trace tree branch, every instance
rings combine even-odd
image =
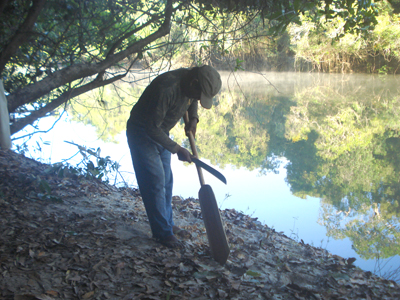
[[[29,115],[11,125],[10,128],[11,136],[17,132],[38,119],[45,116],[48,113],[52,111],[64,103],[73,98],[96,88],[107,85],[113,82],[117,81],[126,76],[127,72],[104,81],[95,80],[87,84],[63,93],[63,94],[42,108],[36,111],[34,111]]]
[[[118,46],[121,45],[123,41],[131,36],[137,32],[143,29],[148,26],[153,22],[156,20],[158,20],[158,18],[152,18],[152,19],[140,26],[132,30],[124,35],[114,43],[114,44],[110,49],[107,54],[106,58],[107,58],[113,55]],[[105,69],[98,73],[96,80],[101,80],[103,77],[105,73]]]
[[[30,137],[34,135],[34,134],[41,133],[47,133],[52,129],[53,129],[56,124],[61,118],[62,116],[65,112],[66,111],[64,107],[64,111],[60,114],[58,118],[52,125],[49,129],[45,130],[35,131],[22,136],[17,137],[12,139],[13,142],[17,140],[22,139],[26,137]]]
[[[21,106],[32,102],[37,99],[47,94],[56,88],[78,79],[92,76],[108,68],[121,61],[133,53],[138,53],[147,45],[163,36],[167,35],[170,31],[171,16],[173,11],[172,4],[172,0],[168,0],[166,5],[164,22],[157,31],[143,39],[133,44],[124,50],[112,55],[100,62],[92,64],[84,63],[70,66],[53,73],[37,83],[29,85],[22,89],[11,94],[7,97],[8,101],[8,108],[10,113],[15,112],[16,109]]]
[[[29,31],[31,31],[37,19],[45,4],[46,0],[34,0],[26,18],[22,24],[18,29],[13,37],[9,43],[0,54],[0,73],[3,71],[9,59],[17,50],[30,36]]]
[[[3,0],[2,2],[1,0],[0,7],[0,17],[1,17],[5,7],[6,7],[7,4],[9,0]]]

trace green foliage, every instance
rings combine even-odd
[[[109,156],[103,157],[99,156],[101,151],[99,147],[97,150],[91,148],[87,149],[86,147],[73,143],[67,142],[76,146],[77,146],[79,150],[78,153],[82,156],[82,160],[77,164],[71,165],[67,163],[58,163],[51,166],[47,171],[49,173],[56,174],[62,178],[67,177],[71,177],[76,178],[82,176],[88,179],[95,179],[103,181],[109,183],[112,176],[116,179],[120,165],[116,162],[111,160]]]
[[[242,62],[243,64],[244,60],[239,60],[237,57],[236,61],[236,65],[234,69],[234,71],[243,70],[244,70],[242,66]]]
[[[257,272],[251,270],[247,270],[249,271],[246,271],[246,275],[248,275],[256,278],[261,276],[261,274]]]
[[[48,182],[46,180],[42,179],[38,176],[37,175],[36,181],[38,188],[40,192],[37,195],[39,199],[54,202],[63,202],[62,199],[56,196],[52,195],[52,191],[50,186]]]
[[[399,60],[400,54],[400,16],[397,14],[393,14],[391,6],[387,6],[383,6],[378,17],[377,16],[378,23],[375,28],[371,37],[370,43],[372,43],[371,47],[372,47],[374,51],[379,53],[389,61],[393,56]]]
[[[36,22],[33,37],[27,41],[11,59],[5,74],[5,88],[10,94],[29,84],[33,84],[48,75],[68,66],[84,62],[88,63],[105,58],[120,36],[138,26],[136,20],[140,14],[131,14],[132,10],[138,10],[145,5],[140,2],[127,3],[123,5],[117,1],[65,1],[47,1],[46,5]],[[17,27],[10,24],[16,20],[10,16],[3,19],[4,31],[3,48],[5,42],[12,37]],[[136,40],[136,36],[132,35],[115,49],[120,49]],[[159,4],[151,2],[147,5],[154,5],[157,10]],[[23,21],[23,10],[20,15],[16,15]],[[14,7],[20,7],[16,2]],[[62,87],[59,92],[63,91]]]
[[[353,30],[348,27],[353,21],[346,16],[347,13],[341,14],[327,22],[319,20],[317,23],[314,17],[307,14],[302,16],[302,24],[293,24],[289,26],[289,31],[296,54],[296,59],[301,70],[304,69],[304,62],[310,63],[313,69],[326,72],[348,72],[355,71],[372,72],[391,73],[396,71],[400,61],[399,48],[399,36],[400,31],[399,16],[393,13],[392,7],[386,2],[379,2],[378,4],[374,4],[365,16],[367,18],[370,13],[377,14],[376,20],[372,21],[373,26],[367,30],[362,31],[358,30]]]
[[[5,7],[1,21],[3,34],[0,40],[0,70],[8,96],[9,113],[24,113],[11,118],[11,132],[14,133],[60,106],[73,98],[93,89],[112,83],[126,76],[135,61],[147,48],[156,38],[167,34],[172,11],[165,1],[82,1],[78,0],[46,1],[42,9],[37,6],[38,1],[32,3],[32,8],[40,11],[31,28],[19,29],[31,16],[18,0],[10,0]],[[15,45],[17,50],[11,53]]]

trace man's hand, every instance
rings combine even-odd
[[[196,118],[192,118],[186,125],[185,123],[185,130],[186,136],[189,136],[189,132],[192,132],[194,138],[195,138],[197,125],[198,121]]]
[[[182,147],[180,147],[177,153],[178,157],[178,159],[182,161],[186,161],[190,163],[192,162],[191,157],[192,156],[188,150]]]

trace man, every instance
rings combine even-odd
[[[190,131],[195,135],[197,123],[199,119],[197,111],[198,107],[198,99],[204,108],[210,109],[212,105],[212,99],[220,90],[222,83],[219,73],[212,67],[205,65],[188,69],[180,69],[162,74],[153,80],[143,93],[133,108],[127,124],[127,137],[136,176],[151,228],[153,236],[157,241],[166,246],[172,248],[179,246],[179,240],[175,237],[174,232],[179,231],[179,227],[174,225],[171,202],[172,198],[173,177],[170,164],[171,158],[171,153],[177,154],[180,161],[191,162],[191,153],[169,138],[169,132],[188,110],[189,124],[185,125],[186,135]]]

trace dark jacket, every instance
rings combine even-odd
[[[132,109],[128,122],[134,125],[145,129],[148,135],[156,142],[171,152],[176,153],[179,148],[178,144],[169,138],[169,132],[183,116],[187,110],[189,114],[189,119],[195,118],[199,119],[197,112],[198,106],[198,101],[191,99],[184,95],[181,86],[181,79],[188,75],[189,69],[180,69],[167,72],[156,77],[145,90],[137,102]]]

